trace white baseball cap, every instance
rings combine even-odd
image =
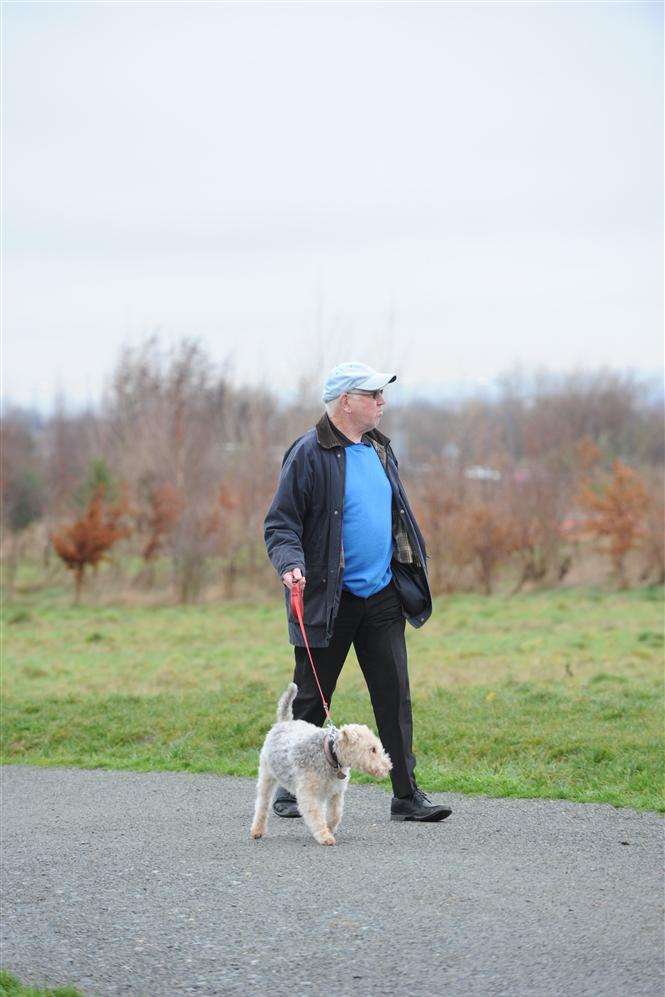
[[[369,391],[380,390],[397,379],[396,374],[378,372],[366,364],[358,362],[345,362],[333,368],[324,382],[323,395],[323,402],[327,403],[347,392],[358,390]]]

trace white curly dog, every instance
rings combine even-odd
[[[292,705],[298,690],[296,684],[291,683],[281,697],[277,709],[277,722],[268,733],[260,753],[259,770],[254,818],[251,829],[252,838],[261,838],[265,832],[269,808],[275,788],[279,784],[295,795],[301,814],[316,841],[324,845],[335,845],[334,834],[342,819],[345,792],[348,788],[350,767],[356,768],[376,778],[385,778],[392,767],[391,759],[384,751],[380,741],[366,725],[351,724],[323,729],[302,720],[293,720]]]

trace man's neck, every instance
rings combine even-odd
[[[355,444],[360,444],[364,430],[360,430],[354,425],[349,423],[343,416],[343,414],[338,413],[333,420],[329,415],[331,423],[345,436]]]

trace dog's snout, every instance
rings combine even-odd
[[[372,774],[380,778],[387,776],[393,766],[389,755],[383,754],[377,761]]]

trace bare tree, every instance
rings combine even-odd
[[[46,500],[43,467],[38,450],[32,420],[26,415],[14,411],[7,414],[0,424],[1,483],[1,504],[3,543],[3,579],[6,598],[12,598],[17,567],[20,559],[24,536],[28,527],[43,515]]]

